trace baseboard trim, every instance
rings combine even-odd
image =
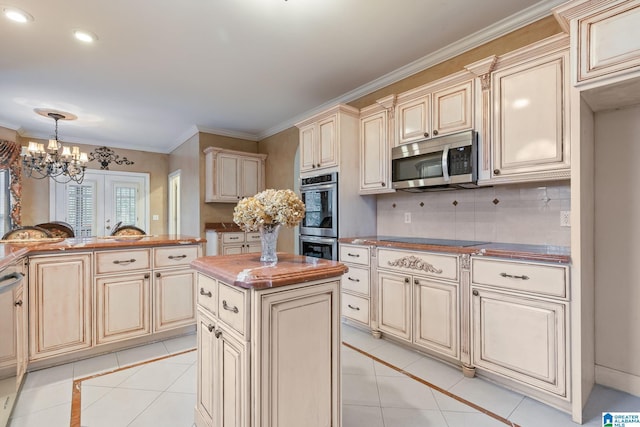
[[[595,383],[612,388],[640,397],[640,376],[635,375],[599,365],[595,365]]]

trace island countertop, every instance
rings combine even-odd
[[[260,253],[248,253],[235,255],[217,256],[209,256],[198,258],[191,263],[192,268],[198,271],[222,281],[228,284],[248,289],[261,289],[277,287],[307,282],[334,277],[339,277],[349,270],[345,265],[339,262],[285,253],[278,253],[278,261],[274,263],[260,262]]]

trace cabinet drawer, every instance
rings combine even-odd
[[[370,293],[370,283],[369,268],[349,267],[349,271],[341,277],[341,284],[342,290],[347,290],[360,293],[368,296]]]
[[[243,232],[232,232],[228,233],[222,233],[222,242],[225,244],[241,243],[245,241],[245,233]]]
[[[491,286],[514,290],[564,298],[568,297],[567,286],[568,271],[567,267],[559,265],[535,264],[520,262],[473,258],[471,268],[472,284]]]
[[[218,289],[216,280],[202,274],[198,274],[197,279],[197,300],[198,304],[210,312],[215,315],[217,311],[217,297]]]
[[[154,268],[159,268],[175,266],[187,266],[198,257],[198,246],[175,246],[177,247],[157,248],[154,249]]]
[[[455,255],[449,255],[421,252],[413,252],[383,249],[378,249],[378,268],[397,271],[409,274],[418,274],[422,276],[432,277],[449,280],[458,280],[458,257]]]
[[[150,269],[150,249],[137,249],[133,250],[127,249],[128,250],[108,251],[100,251],[95,253],[96,265],[96,274],[100,274],[131,271],[146,269]]]
[[[369,325],[369,300],[365,298],[343,293],[341,303],[342,307],[341,308],[342,315],[346,317],[367,325]]]
[[[369,248],[362,246],[344,245],[340,244],[340,261],[354,264],[369,265]]]
[[[249,232],[245,234],[246,242],[250,243],[255,242],[259,243],[261,241],[261,237],[259,232]]]
[[[245,304],[245,293],[241,290],[221,283],[219,284],[218,311],[218,317],[238,332],[243,335],[245,334],[245,319],[247,314]]]

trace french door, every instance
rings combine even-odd
[[[51,193],[50,208],[50,216],[52,221],[63,221],[71,224],[77,236],[109,236],[118,223],[125,225],[134,225],[148,232],[149,222],[149,203],[148,199],[149,175],[145,173],[132,173],[90,170],[86,172],[83,184],[71,183],[62,184],[56,183]]]

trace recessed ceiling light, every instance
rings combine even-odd
[[[86,43],[91,43],[97,40],[99,38],[93,33],[88,31],[82,30],[74,30],[73,34],[76,39]]]
[[[2,8],[2,11],[6,18],[16,22],[23,23],[29,22],[34,20],[33,16],[28,13],[17,8],[7,6]]]

